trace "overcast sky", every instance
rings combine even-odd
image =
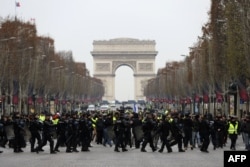
[[[20,3],[20,7],[15,7],[15,0],[5,0],[0,0],[0,16],[4,18],[15,15],[24,21],[28,21],[31,19],[35,19],[38,35],[45,36],[49,36],[55,40],[55,47],[56,51],[67,51],[71,50],[75,61],[81,62],[85,62],[92,76],[93,74],[93,59],[90,53],[93,49],[93,40],[106,40],[123,37],[132,38],[136,38],[142,40],[156,40],[156,50],[159,52],[156,58],[156,70],[165,66],[166,62],[175,60],[178,61],[185,59],[180,56],[189,54],[189,47],[193,46],[197,39],[201,34],[201,28],[209,19],[208,13],[210,9],[211,0],[70,0],[16,0]],[[133,98],[133,71],[127,67],[120,67],[116,73],[116,95],[118,100],[127,100]],[[123,90],[123,92],[118,92],[118,90]],[[127,84],[124,84],[124,78],[125,80]]]

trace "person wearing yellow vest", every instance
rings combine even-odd
[[[231,140],[231,144],[230,149],[232,150],[236,150],[236,148],[235,148],[238,135],[239,126],[238,123],[239,125],[238,121],[237,121],[235,116],[231,116],[231,119],[229,120],[227,129],[230,140]]]
[[[42,122],[46,121],[45,120],[45,114],[42,112],[39,116],[39,120]]]
[[[58,124],[60,115],[59,114],[55,114],[52,118],[52,122],[55,126],[56,125]]]
[[[94,115],[93,116],[91,119],[93,131],[92,136],[92,141],[95,141],[96,137],[96,133],[97,135],[96,130],[96,123],[98,119],[97,115],[96,114]]]

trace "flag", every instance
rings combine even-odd
[[[16,6],[16,7],[20,7],[20,2],[15,2]]]
[[[216,82],[215,84],[215,88],[216,100],[218,103],[222,103],[223,101],[223,92],[219,84]]]
[[[209,103],[209,93],[207,87],[204,87],[202,91],[203,95],[203,103]]]
[[[249,99],[248,93],[244,85],[239,81],[238,83],[239,93],[240,99],[244,101],[245,102],[247,102]]]
[[[13,80],[13,96],[12,103],[14,104],[18,104],[19,98],[18,96],[19,92],[19,82],[15,80]]]
[[[138,106],[135,102],[134,104],[133,111],[136,113],[138,113]]]
[[[209,96],[207,92],[203,92],[203,102],[205,103],[209,103]]]

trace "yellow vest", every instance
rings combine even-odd
[[[228,134],[237,134],[238,128],[238,122],[236,122],[235,127],[230,121],[229,123]]]
[[[58,117],[57,119],[52,119],[53,124],[56,125],[57,125],[59,121]]]
[[[98,118],[93,119],[95,118],[91,118],[91,119],[93,123],[92,122],[92,127],[95,128],[96,127],[96,123],[98,119]]]
[[[39,121],[40,119],[43,123],[45,119],[45,115],[40,115],[39,117]]]

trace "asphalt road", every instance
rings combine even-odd
[[[40,152],[39,154],[30,152],[30,146],[28,143],[26,148],[22,149],[25,151],[22,153],[13,153],[13,149],[9,148],[0,148],[4,152],[0,154],[0,167],[81,167],[148,167],[161,167],[165,166],[174,167],[223,167],[223,160],[224,150],[229,150],[230,141],[228,140],[227,146],[222,149],[220,148],[213,151],[213,147],[210,142],[209,153],[205,153],[201,152],[198,148],[192,150],[188,149],[186,152],[182,153],[178,152],[177,146],[173,146],[173,152],[168,154],[166,150],[162,153],[157,152],[152,152],[148,145],[146,148],[147,152],[142,152],[138,149],[132,148],[128,148],[128,152],[114,152],[114,147],[105,147],[101,145],[96,145],[94,142],[90,152],[66,153],[64,147],[60,148],[60,152],[56,154],[50,154],[48,143],[44,148],[45,152]],[[237,142],[236,150],[244,150],[244,146],[240,137]]]

